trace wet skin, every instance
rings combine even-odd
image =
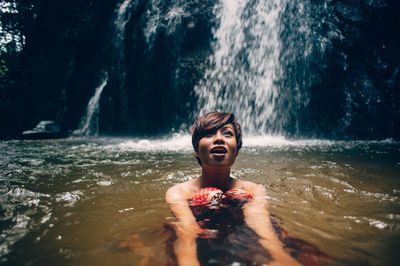
[[[214,132],[210,133],[200,139],[198,151],[194,153],[196,157],[200,158],[203,167],[231,167],[236,159],[237,153],[237,145],[235,132],[232,124],[228,124]]]

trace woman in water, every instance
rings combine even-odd
[[[200,238],[212,238],[212,230],[205,229],[199,221],[196,213],[191,205],[197,205],[210,202],[212,208],[214,202],[232,202],[235,198],[242,201],[241,207],[244,223],[258,235],[258,243],[268,251],[271,260],[267,265],[300,265],[284,251],[284,246],[275,233],[271,223],[266,194],[265,190],[262,185],[234,178],[229,173],[242,145],[242,134],[240,125],[236,121],[233,114],[218,112],[211,112],[199,118],[192,127],[192,142],[195,156],[202,168],[201,176],[171,187],[166,194],[166,200],[169,204],[171,210],[178,220],[175,224],[175,230],[177,238],[174,244],[174,251],[179,265],[199,265],[196,240]],[[203,220],[204,224],[212,218]]]

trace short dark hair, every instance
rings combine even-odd
[[[242,146],[242,133],[240,124],[236,120],[233,113],[217,112],[209,112],[196,120],[192,126],[191,130],[192,134],[192,144],[195,151],[198,152],[199,144],[200,139],[210,133],[214,133],[220,128],[228,124],[232,124],[233,128],[234,128],[237,145],[237,151],[238,153]],[[201,166],[202,164],[200,160],[197,156],[196,158]]]

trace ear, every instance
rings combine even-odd
[[[199,155],[198,151],[194,151],[194,153],[195,157],[199,158]]]

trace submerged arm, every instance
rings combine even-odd
[[[265,189],[260,185],[253,185],[255,186],[248,190],[255,198],[243,207],[244,216],[246,224],[258,234],[260,238],[259,242],[264,248],[268,250],[273,260],[270,265],[301,265],[285,252],[283,248],[283,244],[276,235],[271,223],[270,216],[268,209],[268,202],[267,202]]]
[[[199,265],[199,262],[197,258],[197,252],[196,239],[202,230],[196,221],[183,194],[185,194],[176,186],[169,189],[166,194],[166,200],[172,212],[178,220],[178,222],[174,223],[174,226],[177,237],[177,239],[174,244],[174,251],[178,261],[178,265]]]

